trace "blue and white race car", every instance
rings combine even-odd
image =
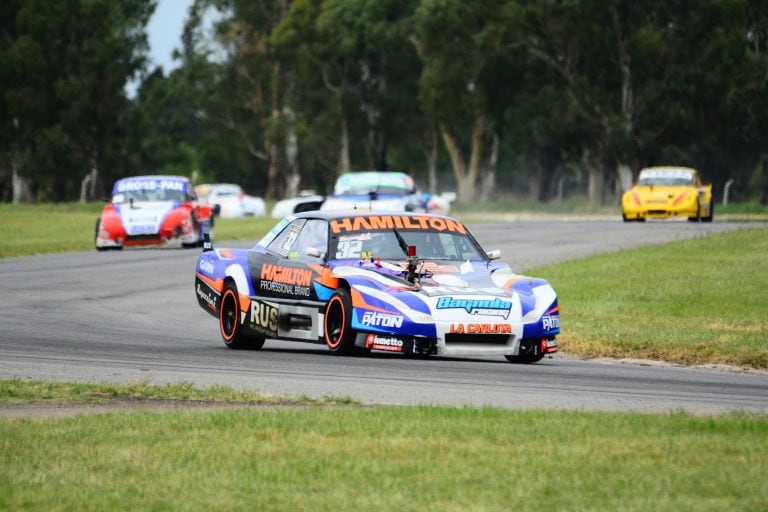
[[[364,209],[372,210],[425,212],[428,208],[427,198],[419,191],[410,175],[401,172],[385,171],[362,171],[345,173],[337,178],[332,195],[325,199],[319,209],[327,211]]]
[[[556,293],[546,280],[516,275],[507,264],[496,261],[500,251],[485,252],[462,223],[446,216],[400,212],[330,212],[314,211],[292,215],[282,220],[252,249],[217,249],[208,241],[196,263],[195,291],[199,305],[218,320],[221,336],[228,347],[235,349],[260,349],[267,338],[324,344],[335,354],[365,353],[376,350],[422,356],[502,356],[515,363],[533,363],[558,350],[559,310]]]

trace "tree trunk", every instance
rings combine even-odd
[[[453,134],[445,126],[441,126],[441,133],[448,153],[451,160],[457,184],[457,201],[469,203],[474,201],[475,187],[472,178],[469,174],[461,152],[458,142]]]
[[[485,169],[482,174],[481,195],[482,200],[488,200],[492,195],[496,188],[496,177],[498,165],[499,137],[495,132],[489,132],[484,139],[487,156]]]
[[[342,117],[340,129],[341,131],[340,138],[341,140],[339,156],[339,171],[342,173],[346,173],[351,172],[349,135],[346,118]]]
[[[12,155],[10,159],[12,171],[12,204],[19,204],[23,202],[31,202],[31,196],[28,185],[27,180],[19,175],[18,170],[18,160]]]
[[[295,197],[298,195],[300,180],[301,182],[298,161],[298,154],[299,150],[298,137],[296,131],[296,116],[292,109],[286,105],[283,109],[283,114],[286,121],[286,128],[287,132],[286,137],[285,153],[287,172],[285,179],[285,186],[284,197]]]
[[[629,165],[625,163],[619,163],[616,168],[616,172],[621,193],[631,188],[633,179],[632,171]]]
[[[589,149],[585,149],[582,156],[582,161],[588,173],[588,198],[590,206],[601,206],[604,186],[604,181],[602,159],[592,154]]]
[[[99,174],[98,165],[96,162],[96,157],[91,157],[91,171],[85,176],[81,182],[80,203],[84,203],[90,200],[94,200],[96,196],[97,184]]]
[[[429,135],[429,144],[426,153],[428,168],[428,190],[431,195],[437,195],[437,167],[438,143],[436,130],[431,129]]]

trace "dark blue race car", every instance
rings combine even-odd
[[[218,249],[208,245],[197,260],[195,286],[199,306],[218,319],[222,339],[229,348],[261,348],[267,338],[324,344],[336,354],[365,353],[376,350],[416,355],[473,356],[497,355],[518,363],[533,363],[558,350],[559,310],[556,293],[546,280],[516,275],[507,264],[497,262],[499,251],[485,252],[462,223],[449,217],[420,213],[311,211],[283,218],[253,249]]]

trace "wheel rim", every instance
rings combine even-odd
[[[237,326],[237,321],[238,307],[235,293],[231,290],[227,290],[222,299],[220,314],[220,326],[223,338],[227,341],[231,341],[235,334]]]
[[[325,330],[326,332],[326,343],[331,349],[335,349],[340,345],[343,335],[345,316],[343,305],[339,297],[333,297],[329,302],[326,314]]]

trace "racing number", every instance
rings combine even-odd
[[[336,255],[336,259],[355,259],[360,258],[363,244],[361,240],[343,240],[338,242]]]

